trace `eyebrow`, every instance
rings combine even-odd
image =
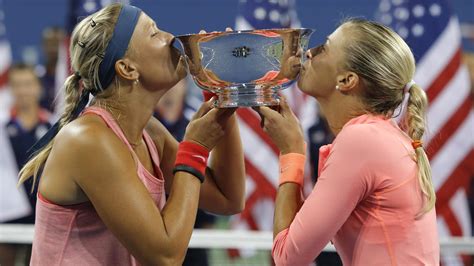
[[[151,20],[149,24],[149,28],[152,28],[156,27],[156,22],[152,20]]]

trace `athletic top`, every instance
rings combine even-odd
[[[36,220],[31,261],[31,265],[136,265],[139,263],[134,258],[105,225],[90,202],[71,205],[58,205],[47,200],[38,193],[38,200],[36,208]],[[137,165],[137,175],[149,192],[158,208],[163,209],[166,200],[163,175],[159,167],[160,164],[156,147],[147,132],[143,130],[143,136],[152,159],[156,176],[149,173],[141,163],[118,125],[106,110],[96,107],[87,107],[81,115],[94,114],[100,116],[111,130],[127,145]]]
[[[277,265],[307,265],[314,260],[328,242],[332,241],[344,265],[439,265],[439,246],[436,219],[436,213],[434,208],[422,216],[417,218],[426,198],[422,195],[418,177],[418,168],[414,158],[415,153],[411,144],[412,140],[399,128],[393,120],[367,114],[352,119],[346,124],[331,144],[321,147],[317,183],[288,228],[280,232],[274,239],[272,255]]]

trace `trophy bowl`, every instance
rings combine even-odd
[[[307,48],[310,36],[314,30],[301,28],[299,29],[274,29],[214,32],[176,36],[182,45],[189,71],[198,87],[216,94],[217,98],[215,105],[220,108],[244,106],[264,106],[277,105],[279,101],[278,91],[288,87],[296,81],[304,57],[303,53]]]

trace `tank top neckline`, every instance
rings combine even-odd
[[[112,115],[106,110],[100,107],[94,106],[90,106],[85,108],[81,115],[92,114],[99,115],[106,124],[119,138],[127,147],[131,153],[137,165],[139,175],[143,173],[144,177],[154,182],[164,182],[162,173],[159,167],[160,163],[158,157],[158,152],[154,143],[148,133],[144,129],[142,134],[142,138],[145,142],[146,147],[151,159],[153,167],[154,174],[147,170],[141,162],[126,137],[121,128]]]

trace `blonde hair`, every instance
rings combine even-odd
[[[75,28],[72,34],[70,45],[71,67],[76,74],[69,76],[65,82],[64,88],[65,92],[65,109],[60,118],[59,129],[60,129],[73,120],[73,111],[79,103],[80,93],[80,86],[79,81],[82,81],[83,90],[87,90],[91,92],[102,94],[105,88],[102,88],[99,79],[99,67],[102,61],[107,46],[112,36],[117,19],[121,9],[122,4],[112,4],[102,9],[82,20]],[[33,176],[33,184],[36,184],[37,176],[47,159],[52,149],[54,139],[52,139],[44,148],[40,150],[24,165],[19,174],[19,185]]]
[[[345,53],[344,68],[357,74],[362,77],[361,82],[366,86],[361,94],[361,98],[368,112],[388,116],[393,116],[397,108],[402,104],[404,96],[404,87],[412,80],[415,70],[415,60],[409,47],[401,37],[389,28],[378,23],[361,19],[348,19],[341,25],[350,32],[349,39],[344,47]],[[412,140],[421,140],[425,130],[425,118],[428,101],[425,93],[418,85],[414,85],[409,88],[408,104],[402,127]],[[422,146],[415,149],[415,157],[418,167],[418,175],[422,193],[426,196],[426,201],[419,215],[426,213],[434,207],[436,198],[431,176],[431,168],[426,154]]]

